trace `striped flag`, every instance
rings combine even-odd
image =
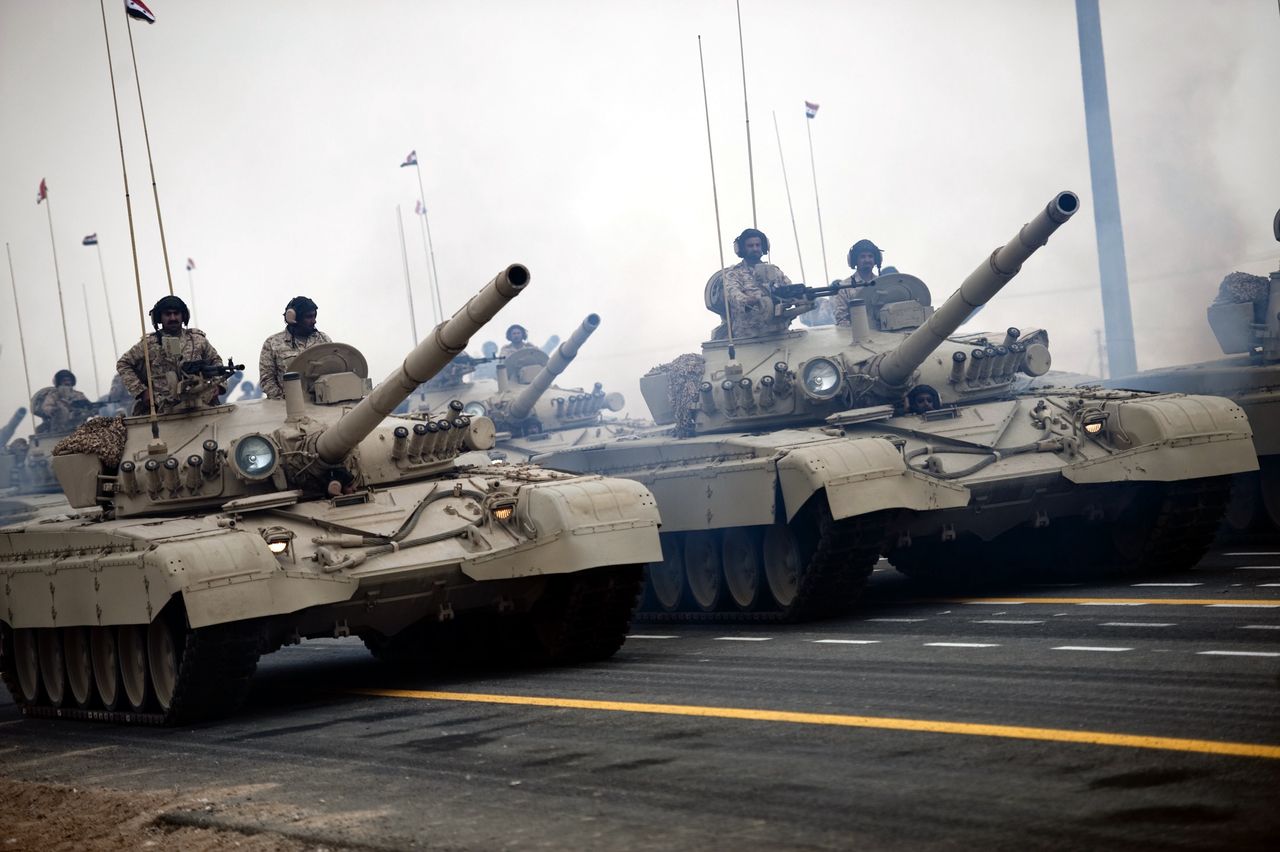
[[[37,199],[37,205],[47,199],[47,186],[46,181],[43,177],[39,185]]]
[[[156,20],[154,15],[148,7],[140,0],[125,0],[125,11],[128,16],[153,24]]]
[[[806,101],[805,102],[805,111],[807,119],[812,119],[816,117],[816,114],[819,108],[818,104]]]
[[[416,150],[411,150],[407,156],[404,162],[400,164],[400,167],[415,166],[418,164]]]
[[[98,238],[95,232],[84,237],[82,241],[82,245],[87,246],[94,246],[98,245]]]
[[[196,264],[192,258],[187,259],[186,267],[187,271],[191,271],[196,268]]]

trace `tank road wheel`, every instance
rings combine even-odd
[[[121,701],[122,693],[116,629],[109,627],[95,627],[90,629],[89,638],[90,653],[97,696],[104,708],[108,710],[115,710]]]
[[[685,596],[685,574],[682,536],[678,534],[668,534],[660,536],[664,560],[657,563],[651,563],[647,566],[648,588],[653,608],[665,612],[674,612],[680,609]]]
[[[724,531],[722,548],[724,577],[729,594],[734,604],[743,611],[753,611],[761,597],[760,592],[764,584],[760,535],[755,527],[734,527]]]
[[[716,531],[708,530],[687,533],[683,550],[686,576],[691,595],[698,609],[704,612],[715,612],[719,607],[725,587],[719,536]]]
[[[1191,569],[1200,560],[1214,538],[1230,496],[1230,478],[1224,476],[1178,482],[1149,484],[1113,525],[1106,567],[1124,576]]]
[[[146,708],[148,693],[147,641],[144,627],[140,625],[125,625],[118,629],[118,650],[122,683],[126,706],[135,712],[141,712]]]
[[[12,630],[14,663],[21,700],[27,704],[37,704],[41,696],[39,653],[36,630],[29,628]]]
[[[61,707],[67,694],[67,684],[66,667],[60,633],[57,628],[43,628],[38,631],[37,640],[40,672],[50,706]]]
[[[171,620],[163,615],[154,620],[147,629],[147,651],[148,669],[155,696],[162,711],[168,713],[171,708],[177,686],[185,637],[175,635],[175,630]]]
[[[1245,473],[1235,474],[1232,478],[1232,492],[1224,517],[1225,526],[1230,532],[1241,534],[1251,532],[1259,524],[1265,513],[1261,491],[1259,472],[1251,471]]]
[[[602,661],[612,656],[624,643],[643,578],[641,565],[620,565],[600,567],[571,574],[550,577],[544,594],[534,605],[525,622],[534,640],[524,648],[531,662],[546,664],[568,664]]]
[[[776,523],[766,528],[763,538],[764,573],[769,592],[779,607],[785,609],[791,606],[798,596],[807,561],[799,540],[788,524]]]
[[[88,627],[71,627],[62,629],[62,637],[68,683],[71,699],[78,708],[83,709],[89,707],[93,698],[93,670]]]

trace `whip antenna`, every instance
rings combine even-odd
[[[709,116],[709,104],[707,93],[701,39],[699,34],[698,46],[707,134],[713,193],[713,201],[716,223],[716,242],[720,263],[721,288],[729,346],[729,356],[732,360],[735,356],[732,322],[726,290],[723,279],[723,272],[725,265],[714,163]]]

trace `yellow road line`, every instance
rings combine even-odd
[[[1214,599],[1192,598],[1103,598],[1081,597],[986,597],[976,598],[965,597],[961,598],[936,598],[919,600],[920,603],[980,603],[1003,604],[1026,603],[1061,604],[1142,604],[1165,605],[1195,605],[1200,606],[1224,604],[1229,605],[1255,605],[1261,607],[1280,607],[1280,599],[1234,599],[1224,598]]]
[[[1246,743],[1014,726],[741,708],[608,701],[529,696],[388,689],[356,689],[353,693],[381,697],[636,713],[677,716],[895,730],[1089,744],[1275,759],[1280,759],[1280,746]]]

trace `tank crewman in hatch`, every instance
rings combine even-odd
[[[31,411],[43,421],[35,428],[37,433],[59,434],[72,431],[95,413],[96,408],[83,393],[75,390],[76,377],[70,370],[62,369],[55,374],[52,386],[38,390],[31,400]]]
[[[509,342],[500,349],[499,356],[504,358],[509,356],[515,352],[528,348],[535,348],[528,341],[528,332],[522,325],[516,324],[512,324],[506,331],[505,337]]]
[[[791,285],[791,280],[776,266],[761,259],[769,252],[769,240],[764,233],[754,228],[746,228],[733,242],[734,253],[743,260],[739,263],[712,275],[704,288],[704,302],[707,309],[722,316],[722,323],[712,332],[712,339],[725,339],[728,332],[724,321],[725,303],[727,298],[734,337],[752,337],[787,330],[791,317],[775,317],[773,288],[780,285]]]
[[[928,384],[921,384],[912,387],[906,396],[907,408],[908,413],[915,414],[924,414],[928,412],[939,410],[941,406],[940,396],[937,390]]]
[[[185,327],[190,320],[190,312],[184,301],[178,297],[170,295],[159,299],[150,312],[151,321],[156,330],[137,343],[118,360],[116,367],[126,389],[135,399],[133,415],[149,414],[150,407],[146,371],[146,358],[149,353],[152,383],[158,413],[162,413],[172,406],[170,398],[177,388],[170,384],[170,374],[177,380],[182,376],[181,364],[191,361],[204,361],[221,366],[222,360],[202,330]]]
[[[259,389],[270,399],[283,399],[283,377],[289,364],[298,354],[315,345],[332,342],[328,335],[316,329],[318,306],[309,297],[297,296],[289,301],[283,315],[286,325],[285,330],[269,336],[263,343],[259,360],[260,376]]]
[[[877,278],[883,259],[883,252],[875,243],[868,239],[860,239],[848,250],[847,261],[854,273],[841,281],[841,285],[858,284],[870,284]],[[850,326],[850,302],[863,297],[858,289],[847,289],[839,291],[831,297],[835,323],[839,326]]]

